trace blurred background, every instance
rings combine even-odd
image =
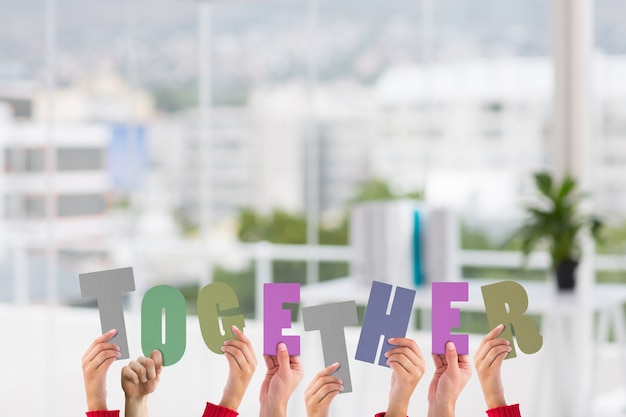
[[[524,220],[524,204],[536,198],[532,175],[537,171],[572,172],[588,197],[584,210],[603,217],[602,238],[587,248],[583,290],[605,283],[626,288],[626,76],[626,4],[619,0],[540,1],[452,0],[241,0],[237,1],[169,0],[0,0],[0,302],[1,356],[10,362],[0,381],[0,397],[12,415],[43,413],[60,416],[84,410],[79,357],[99,332],[95,299],[81,297],[78,273],[133,266],[137,291],[123,295],[129,326],[136,328],[143,293],[157,284],[175,285],[185,296],[194,336],[197,291],[211,281],[228,282],[234,289],[252,330],[258,325],[262,283],[297,282],[310,289],[354,276],[354,255],[365,242],[352,222],[356,208],[370,202],[404,202],[442,210],[453,220],[442,245],[444,276],[427,276],[425,282],[442,279],[512,280],[552,283],[547,258],[540,255],[522,269],[520,240],[511,237]],[[585,382],[609,404],[596,415],[626,414],[626,365],[623,315],[608,336],[608,362],[621,358],[621,368],[607,370],[610,382],[597,386],[606,375]],[[341,396],[345,415],[360,398],[383,399],[370,414],[384,409],[387,384]],[[461,331],[481,336],[489,329],[484,312],[463,312]],[[214,386],[186,403],[199,415],[205,401],[220,394],[222,377],[215,376]],[[201,385],[191,352],[177,372]],[[484,412],[476,385],[472,396],[459,416]],[[530,407],[536,394],[529,382],[516,388]],[[22,374],[32,356],[39,356],[35,371],[37,384]],[[429,345],[427,328],[416,321],[409,331]],[[205,349],[200,338],[188,344],[202,363],[221,359],[201,359]],[[138,330],[129,332],[132,357],[140,355]],[[153,415],[172,415],[175,406],[163,399]],[[37,401],[25,404],[17,394],[35,386]],[[316,356],[309,367],[311,378],[323,362]],[[584,415],[589,409],[569,409],[557,415]],[[295,327],[300,326],[299,305],[292,306]],[[60,399],[71,386],[72,406]],[[380,280],[401,283],[410,279],[380,276]],[[119,400],[116,375],[109,392]],[[543,366],[533,355],[530,368]]]

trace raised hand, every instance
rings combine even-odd
[[[474,356],[474,362],[480,383],[487,406],[490,409],[507,405],[504,396],[504,390],[501,379],[501,366],[506,356],[512,349],[508,340],[501,338],[497,338],[504,328],[504,324],[500,324],[489,332],[481,342]]]
[[[125,417],[148,417],[147,397],[157,389],[163,367],[162,353],[155,349],[148,358],[142,356],[122,368],[121,377],[122,388],[125,394]]]
[[[421,379],[425,372],[425,361],[421,351],[416,342],[408,338],[392,338],[388,340],[389,344],[396,346],[385,353],[387,360],[387,365],[393,370],[387,411],[385,417],[406,417],[410,399],[418,383]]]
[[[435,371],[429,389],[428,398],[429,404],[428,417],[453,417],[455,413],[456,402],[461,392],[471,376],[471,366],[467,355],[458,355],[453,341],[446,344],[446,352],[444,355],[436,354],[432,355],[435,366]]]
[[[284,343],[279,343],[277,355],[265,355],[264,358],[267,368],[266,376],[261,386],[260,395],[260,417],[284,417],[289,399],[295,389],[303,376],[303,371],[299,356],[290,356],[288,352],[287,347]]]
[[[320,371],[311,382],[305,391],[305,401],[307,413],[307,417],[328,417],[331,403],[334,398],[343,390],[343,382],[340,378],[330,375],[339,368],[340,363],[334,363]]]
[[[257,364],[257,360],[251,342],[240,329],[233,325],[232,330],[237,339],[226,340],[221,349],[229,363],[229,373],[227,382],[223,392],[222,400],[219,405],[235,411],[239,408],[241,402],[255,371]]]
[[[98,337],[94,340],[82,357],[82,369],[88,409],[88,411],[107,410],[107,401],[106,381],[107,373],[110,367],[121,354],[118,346],[108,341],[116,334],[116,330],[112,329]]]

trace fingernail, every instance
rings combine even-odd
[[[500,324],[497,326],[495,327],[500,328],[504,328],[504,324],[500,323],[502,324]]]
[[[287,349],[286,345],[284,344],[286,343],[281,342],[280,344],[279,342],[278,349],[280,351],[286,351]]]
[[[219,349],[223,352],[225,352],[225,347],[223,346]]]
[[[336,363],[331,364],[331,367],[337,367],[339,366],[339,362],[334,362]]]
[[[455,350],[455,346],[453,342],[447,342],[446,345],[446,349],[451,351],[454,350]]]
[[[231,328],[231,330],[236,331],[240,331],[240,330],[236,325],[232,325]]]
[[[343,385],[338,389],[341,391],[345,390],[344,389]]]

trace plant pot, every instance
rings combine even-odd
[[[578,265],[578,261],[567,259],[558,264],[556,268],[555,273],[557,281],[558,291],[572,291],[575,286],[575,272]]]

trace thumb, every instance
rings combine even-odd
[[[287,347],[285,343],[282,342],[278,344],[277,353],[277,358],[279,365],[279,371],[282,369],[289,369],[290,367],[290,362],[289,355]]]
[[[450,341],[446,343],[446,360],[448,365],[448,369],[452,369],[454,372],[458,372],[459,368],[458,361],[458,356],[455,344]]]
[[[163,365],[163,360],[162,353],[158,350],[156,349],[151,352],[150,358],[154,361],[155,365],[155,368],[157,375],[162,371]]]

